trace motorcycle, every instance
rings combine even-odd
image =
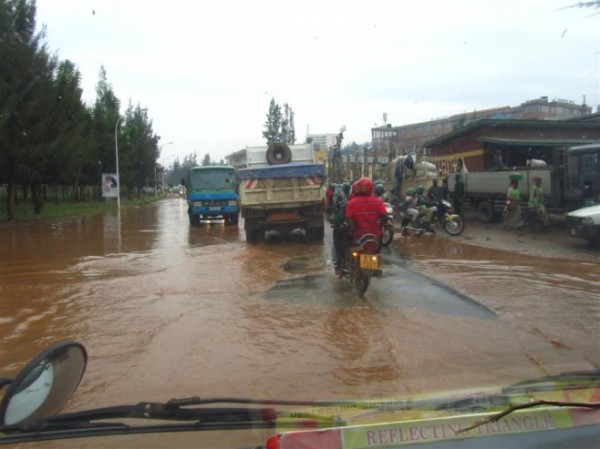
[[[382,245],[387,246],[391,243],[393,239],[394,231],[393,224],[394,212],[393,208],[391,204],[387,202],[384,202],[386,209],[388,218],[387,222],[382,226]]]
[[[273,429],[276,433],[266,438],[266,444],[253,449],[290,449],[300,447],[311,449],[327,447],[345,448],[390,447],[389,441],[418,441],[418,446],[427,449],[437,448],[442,444],[454,447],[567,447],[589,448],[597,447],[600,403],[593,401],[600,390],[600,370],[570,372],[523,381],[499,389],[435,396],[371,400],[297,400],[255,399],[229,397],[172,399],[165,403],[143,402],[59,414],[77,388],[84,374],[88,359],[86,349],[79,342],[67,341],[54,344],[36,356],[14,378],[0,378],[0,390],[9,386],[0,403],[0,444],[14,444],[74,438],[177,432],[222,431],[249,429]],[[291,406],[293,411],[280,410],[280,406]],[[203,447],[200,438],[197,447]]]
[[[368,288],[372,277],[382,277],[381,262],[381,256],[378,252],[379,242],[375,235],[371,234],[365,234],[360,239],[349,246],[346,251],[346,266],[336,268],[336,274],[341,278],[347,277],[355,286],[360,295],[364,294]]]
[[[414,224],[412,218],[405,210],[400,209],[401,225],[403,235],[419,235],[428,232],[435,232],[435,227],[442,227],[449,235],[456,236],[461,234],[464,230],[464,221],[460,216],[454,213],[451,203],[446,200],[442,200],[433,206],[434,209],[430,221],[425,220],[423,217],[419,217]]]

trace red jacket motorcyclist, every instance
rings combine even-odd
[[[371,179],[363,176],[352,185],[352,195],[346,206],[346,217],[348,221],[352,238],[356,240],[366,234],[374,234],[379,240],[382,235],[382,225],[387,219],[387,210],[382,200],[373,195],[373,183]]]

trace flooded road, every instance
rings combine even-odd
[[[434,238],[398,238],[384,253],[384,277],[373,281],[364,298],[359,297],[350,282],[336,278],[330,265],[331,239],[328,234],[324,243],[274,242],[247,245],[242,226],[206,225],[189,227],[185,201],[168,198],[150,206],[123,209],[120,222],[115,214],[2,227],[0,234],[0,363],[6,376],[14,375],[35,354],[56,341],[69,339],[83,342],[89,353],[87,373],[69,406],[69,410],[148,401],[165,401],[172,398],[228,396],[297,399],[379,398],[486,385],[503,385],[527,378],[600,366],[600,268],[595,264],[520,256]],[[150,446],[146,436],[127,439],[73,440],[72,447]],[[180,435],[152,438],[152,447],[172,447],[173,441],[190,442],[199,437]],[[238,445],[258,444],[265,433],[260,433]]]

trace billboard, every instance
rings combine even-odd
[[[111,173],[103,173],[101,178],[102,182],[102,193],[104,198],[118,198],[119,194],[119,179],[117,174]]]

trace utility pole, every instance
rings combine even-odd
[[[333,148],[332,155],[332,172],[331,181],[335,183],[339,183],[343,182],[342,169],[341,165],[342,160],[341,155],[341,150],[343,138],[343,134],[346,128],[343,124],[339,133],[336,137],[336,143]]]

